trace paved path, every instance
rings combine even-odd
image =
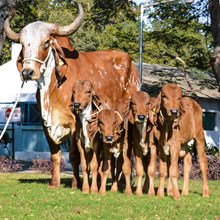
[[[18,163],[22,168],[23,169],[16,172],[21,173],[35,173],[38,171],[36,170],[33,168],[32,169],[33,164],[32,161],[19,161]],[[73,173],[71,169],[67,168],[65,168],[64,171],[61,172],[61,174],[73,175]]]

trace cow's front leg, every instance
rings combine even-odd
[[[89,185],[88,172],[88,168],[86,159],[85,155],[86,153],[82,147],[81,144],[81,140],[79,139],[77,143],[80,154],[80,161],[83,177],[83,182],[82,191],[84,194],[88,194],[89,192]]]
[[[106,185],[107,179],[111,171],[111,153],[106,151],[108,150],[106,149],[102,150],[104,151],[104,156],[102,166],[102,177],[101,186],[99,192],[99,194],[104,195],[105,195],[106,191]]]
[[[93,154],[92,159],[90,163],[90,167],[92,175],[92,182],[91,189],[91,193],[96,194],[94,193],[98,193],[97,181],[98,171],[98,167],[99,163],[97,157],[100,156],[95,153],[97,152],[93,152]],[[89,151],[93,151],[92,149]]]
[[[58,188],[60,185],[60,170],[61,158],[62,160],[61,156],[61,152],[60,147],[59,148],[57,144],[56,147],[57,145],[57,153],[53,153],[52,151],[51,156],[51,160],[53,165],[53,169],[52,176],[50,184],[48,188]]]
[[[181,194],[182,195],[188,195],[189,193],[189,189],[188,189],[190,174],[192,166],[192,157],[190,153],[188,153],[190,152],[186,152],[186,155],[183,160],[183,165],[184,177],[183,188]],[[187,151],[188,151],[187,146],[186,147]]]
[[[172,147],[171,152],[171,163],[169,171],[169,174],[172,181],[173,187],[173,199],[176,200],[180,200],[180,193],[178,187],[178,163],[180,148],[180,146],[175,145],[177,146]]]
[[[163,150],[161,146],[160,148],[159,155],[159,185],[157,193],[158,198],[159,197],[163,197],[164,195],[164,184],[165,178],[167,175],[167,156],[165,155]]]
[[[142,150],[136,147],[134,147],[135,156],[136,166],[136,172],[137,180],[136,195],[140,196],[142,195],[142,191],[141,182],[143,176],[144,170],[142,162]]]
[[[117,192],[117,183],[116,176],[116,172],[115,172],[117,168],[116,167],[116,163],[115,165],[116,161],[116,159],[112,154],[111,163],[111,173],[112,183],[111,192]]]
[[[126,187],[125,192],[127,195],[131,195],[132,193],[131,184],[130,184],[131,168],[131,153],[132,149],[130,143],[129,146],[126,142],[126,145],[124,147],[124,161],[122,166],[122,170],[125,177],[126,183]]]

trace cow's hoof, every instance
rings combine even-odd
[[[59,185],[49,185],[48,188],[49,189],[59,188]]]
[[[177,193],[173,195],[173,199],[176,200],[180,200],[181,198],[180,193]]]
[[[158,189],[157,196],[160,197],[164,197],[164,191],[159,191]]]
[[[126,189],[125,194],[130,195],[132,195],[132,190],[130,189]]]
[[[155,195],[155,191],[150,191],[149,189],[148,196],[150,196],[154,197]]]
[[[190,195],[189,194],[189,192],[185,190],[182,190],[181,195],[186,196]]]
[[[138,196],[142,196],[143,192],[142,194],[142,190],[140,191],[136,191],[136,195]]]
[[[82,190],[83,194],[89,194],[89,187],[83,187]]]
[[[117,186],[113,185],[111,188],[111,192],[117,192]]]
[[[92,188],[91,189],[91,193],[93,194],[97,194],[98,192],[98,188],[96,187]]]
[[[105,191],[99,191],[99,194],[103,196],[105,195]]]
[[[209,189],[205,189],[204,191],[203,189],[203,197],[209,197]]]

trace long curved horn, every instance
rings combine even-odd
[[[61,36],[68,36],[74,33],[78,30],[81,25],[83,21],[84,14],[83,9],[81,5],[82,4],[78,4],[78,8],[79,10],[77,18],[69,25],[67,26],[58,26],[57,32],[56,35]]]
[[[4,25],[4,30],[6,33],[7,37],[11,39],[11,40],[15,42],[19,42],[20,35],[13,31],[10,27],[10,23],[12,19],[13,18],[9,17],[5,20]]]

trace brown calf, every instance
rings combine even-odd
[[[112,183],[111,191],[117,192],[117,184],[119,176],[122,170],[125,176],[126,182],[126,187],[125,194],[132,194],[130,183],[131,165],[130,167],[131,150],[128,146],[127,139],[127,127],[129,111],[129,99],[121,99],[115,103],[112,109],[105,109],[100,112],[98,116],[98,126],[99,130],[102,135],[103,145],[103,156],[102,173],[102,177],[101,186],[99,192],[101,195],[105,195],[106,189],[106,184],[107,178],[111,171],[112,177]],[[115,161],[117,157],[117,169],[115,166]],[[116,169],[116,175],[115,172],[115,167]]]
[[[148,117],[150,102],[153,98],[151,100],[148,93],[141,91],[139,91],[132,94],[130,102],[131,112],[130,111],[129,122],[130,120],[129,128],[132,132],[131,137],[129,134],[129,144],[133,144],[133,148],[135,156],[137,181],[136,195],[142,195],[141,181],[144,170],[146,174],[146,177],[144,186],[143,191],[148,193],[148,195],[153,196],[155,195],[154,186],[154,181],[156,170],[156,166],[157,152],[156,147],[154,143],[154,128],[153,124],[149,121]],[[130,130],[129,133],[130,135]]]
[[[157,98],[156,111],[158,119],[157,122],[157,127],[156,138],[158,142],[159,148],[160,164],[159,169],[160,177],[159,186],[157,194],[159,196],[164,196],[164,180],[167,173],[167,167],[169,170],[169,180],[167,190],[168,195],[173,195],[173,199],[180,199],[180,194],[178,188],[178,162],[179,156],[184,156],[184,183],[182,193],[182,195],[188,195],[188,190],[189,174],[191,170],[192,163],[190,154],[188,151],[187,144],[190,140],[194,139],[197,148],[200,167],[203,177],[203,196],[205,197],[209,196],[209,191],[207,183],[207,158],[204,147],[204,133],[202,125],[202,109],[195,101],[189,98],[182,98],[182,90],[176,85],[172,84],[168,84],[163,86],[161,91]]]
[[[101,148],[101,141],[99,137],[94,137],[94,140],[91,140],[91,136],[89,136],[88,131],[89,120],[95,116],[101,109],[109,107],[106,102],[100,100],[96,94],[93,87],[91,82],[87,80],[83,80],[81,81],[77,81],[73,86],[72,103],[70,107],[76,118],[76,141],[78,149],[80,153],[80,159],[81,167],[83,175],[83,182],[82,193],[89,193],[89,182],[88,177],[90,169],[92,173],[92,178],[91,193],[98,193],[97,180],[97,173],[99,165],[99,159]],[[76,149],[72,147],[70,151],[70,161],[73,167],[74,173],[78,172],[77,159]],[[93,121],[90,125],[92,126]]]

